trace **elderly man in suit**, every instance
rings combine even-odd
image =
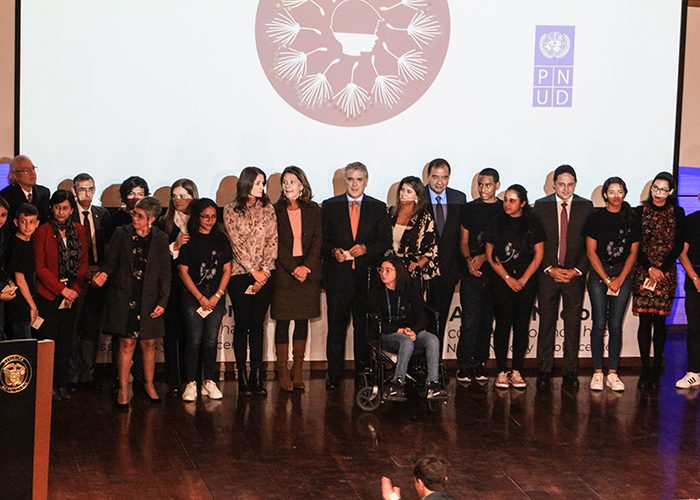
[[[368,352],[365,320],[368,279],[368,272],[378,264],[378,260],[392,244],[391,224],[385,203],[364,194],[368,179],[367,167],[358,161],[347,165],[344,170],[346,193],[326,200],[322,205],[322,241],[323,281],[326,292],[328,325],[327,348],[328,372],[326,386],[330,389],[338,387],[343,370],[346,333],[350,317],[353,321],[353,341],[356,376],[362,374],[368,362]]]
[[[16,211],[22,203],[29,203],[33,205],[38,209],[40,222],[42,223],[48,220],[49,212],[49,200],[50,192],[48,188],[37,184],[37,180],[36,167],[28,156],[24,155],[18,155],[11,162],[8,177],[9,185],[0,191],[0,195],[7,201],[10,206],[10,210],[8,216],[8,220],[14,220]],[[11,223],[9,226],[11,231],[17,230]]]
[[[548,389],[551,385],[557,317],[561,298],[563,302],[564,336],[563,386],[579,387],[577,372],[582,310],[586,276],[589,266],[586,255],[585,238],[582,234],[583,225],[593,209],[592,202],[574,194],[577,179],[575,170],[569,165],[561,165],[555,169],[553,179],[554,194],[537,200],[533,212],[539,217],[546,233],[545,252],[539,273],[539,293],[538,300],[540,319],[537,345],[538,389]]]
[[[71,382],[81,384],[84,388],[99,390],[100,386],[93,378],[96,354],[101,332],[102,309],[104,302],[104,288],[86,287],[78,302],[78,317],[76,327],[78,345],[73,346],[69,363]],[[102,224],[109,212],[105,209],[92,204],[95,193],[95,183],[93,177],[86,173],[79,173],[73,180],[73,185],[72,189],[78,204],[78,209],[73,212],[72,217],[73,222],[81,224],[86,230],[88,245],[89,270],[88,279],[97,271],[104,249],[104,245],[100,235]]]
[[[441,355],[443,349],[445,328],[455,289],[462,271],[466,265],[460,249],[460,215],[462,207],[466,204],[466,195],[462,192],[448,187],[451,173],[451,166],[445,159],[437,158],[428,163],[428,183],[426,187],[430,198],[430,209],[436,226],[438,243],[438,263],[440,275],[432,280],[428,292],[428,304],[439,313],[439,328],[438,337],[440,341],[440,349]]]

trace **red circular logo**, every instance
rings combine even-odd
[[[277,92],[289,105],[314,120],[337,126],[362,126],[381,122],[399,114],[415,103],[428,89],[439,72],[445,57],[449,41],[450,20],[447,0],[282,0],[277,2],[261,0],[258,7],[256,23],[256,39],[259,58],[268,79]]]

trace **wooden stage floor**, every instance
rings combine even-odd
[[[588,374],[581,376],[580,390],[561,389],[561,378],[554,378],[551,392],[537,392],[534,378],[529,378],[527,391],[498,391],[492,384],[450,385],[451,401],[438,413],[431,413],[420,401],[388,404],[376,413],[364,413],[353,406],[353,379],[345,379],[338,390],[327,392],[320,374],[308,382],[306,393],[281,394],[276,381],[267,381],[268,398],[237,399],[235,381],[223,382],[224,400],[186,404],[169,394],[161,407],[151,407],[142,396],[134,396],[129,414],[114,411],[105,375],[103,393],[78,391],[71,400],[54,403],[49,487],[51,498],[120,498],[363,499],[380,498],[379,477],[387,474],[402,488],[403,498],[417,498],[411,478],[413,460],[426,453],[441,454],[451,465],[447,491],[455,498],[700,498],[700,425],[698,391],[676,391],[674,381],[685,373],[685,336],[673,334],[666,348],[666,369],[659,392],[638,392],[636,372],[621,372],[628,389],[620,395],[608,390],[595,394],[588,389]]]

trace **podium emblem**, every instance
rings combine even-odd
[[[7,393],[12,394],[22,392],[30,384],[32,373],[31,365],[25,357],[15,354],[6,357],[0,361],[0,389]]]

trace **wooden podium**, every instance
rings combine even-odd
[[[16,340],[14,341],[0,341],[0,497],[16,499],[47,499],[52,402],[54,347],[54,341]]]

